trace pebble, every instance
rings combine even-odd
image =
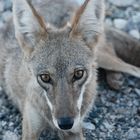
[[[114,24],[116,28],[120,29],[124,29],[127,24],[127,21],[124,19],[114,19]]]
[[[1,121],[1,126],[3,127],[8,123],[6,121]]]
[[[140,96],[140,89],[135,88],[135,92]]]
[[[12,4],[11,0],[6,0],[7,2],[5,4],[5,10],[7,10],[11,9],[12,5]]]
[[[95,128],[94,124],[93,124],[89,122],[83,122],[82,127],[83,125],[83,128],[91,130],[95,130]]]
[[[12,18],[12,12],[11,11],[7,11],[3,13],[3,19],[5,22]]]
[[[2,1],[0,1],[0,12],[3,12],[4,10],[4,2]]]
[[[113,25],[112,20],[108,18],[105,20],[106,25],[111,26]]]
[[[128,140],[136,139],[137,138],[137,134],[134,132],[133,128],[129,130],[128,135]]]
[[[134,15],[132,17],[133,22],[137,23],[138,22],[140,21],[140,13],[139,12]]]
[[[140,7],[138,3],[134,3],[132,6],[136,9],[140,9]]]
[[[124,7],[132,5],[134,2],[134,0],[109,0],[109,2],[110,2],[116,6],[120,7]]]
[[[2,91],[2,87],[0,87],[0,91]],[[3,21],[2,23],[1,21],[0,24],[3,24],[4,25]],[[1,27],[1,26],[0,25],[0,27]]]
[[[76,0],[80,5],[84,3],[84,0]]]
[[[1,100],[0,98],[0,106],[2,106],[3,102],[2,98]],[[1,115],[1,111],[0,113]]]
[[[132,30],[128,33],[131,35],[135,38],[138,39],[140,39],[140,34],[138,30]]]
[[[140,108],[137,109],[137,113],[140,117]]]
[[[103,123],[106,129],[111,131],[113,128],[112,124],[111,124],[107,121],[106,121]]]

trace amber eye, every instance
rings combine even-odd
[[[40,76],[41,80],[45,83],[50,83],[51,79],[49,74],[41,74]]]
[[[79,80],[83,77],[84,73],[84,71],[82,70],[78,70],[74,72],[73,80],[75,80],[73,81]]]

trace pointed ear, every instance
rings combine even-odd
[[[13,0],[13,16],[15,28],[15,34],[18,41],[20,45],[24,50],[25,51],[29,51],[29,52],[33,50],[33,48],[35,45],[46,32],[46,26],[44,20],[39,15],[30,2],[26,0]]]
[[[103,33],[104,25],[103,26],[104,20],[104,0],[85,0],[84,4],[82,5],[76,13],[72,21],[72,30],[70,35],[75,36],[82,36],[82,40],[83,38],[85,42],[86,42],[88,46],[92,47],[95,42],[96,44],[101,33]]]

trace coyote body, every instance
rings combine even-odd
[[[99,40],[102,40],[100,34],[104,28],[99,28],[99,26],[103,27],[104,14],[103,1],[98,2],[97,0],[86,1],[77,11],[74,3],[63,0],[47,1],[41,1],[46,3],[41,3],[41,5],[24,0],[13,0],[13,26],[11,21],[4,30],[0,37],[1,43],[5,45],[0,47],[1,51],[0,56],[0,71],[2,72],[0,76],[3,86],[7,93],[13,101],[19,108],[23,116],[22,135],[22,140],[37,140],[41,132],[46,128],[51,128],[57,131],[60,139],[67,140],[80,140],[84,139],[82,133],[81,122],[89,111],[94,101],[96,94],[96,49],[99,44]],[[100,7],[98,12],[89,18],[88,14],[97,10],[96,6]]]
[[[84,118],[90,110],[93,104],[96,94],[96,74],[97,62],[100,67],[113,71],[120,71],[129,73],[135,76],[140,76],[139,65],[134,61],[139,58],[129,60],[123,54],[119,53],[116,45],[119,41],[119,47],[127,46],[132,43],[132,47],[136,46],[140,48],[139,42],[120,32],[107,28],[104,30],[104,0],[87,0],[79,9],[77,4],[73,1],[59,0],[44,0],[39,4],[35,2],[32,4],[25,0],[13,0],[13,23],[9,22],[0,37],[1,46],[0,47],[0,83],[4,88],[13,101],[19,108],[23,116],[22,136],[22,140],[37,140],[43,129],[50,127],[58,132],[60,139],[65,140],[83,140],[81,124]],[[121,44],[122,40],[119,40],[120,35],[126,42],[125,44]],[[120,60],[125,57],[125,61]],[[137,66],[132,66],[131,63],[134,64]],[[130,64],[126,64],[127,60]],[[132,48],[130,48],[130,53]]]

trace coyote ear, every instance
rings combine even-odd
[[[34,8],[30,2],[26,0],[13,0],[13,16],[15,28],[15,34],[18,41],[20,45],[25,51],[29,51],[33,50],[33,46],[38,42],[42,35],[44,35],[46,32],[46,26],[44,20],[39,15]]]
[[[83,38],[85,42],[86,42],[88,46],[92,47],[94,43],[97,43],[99,35],[102,33],[104,26],[103,27],[104,17],[104,0],[86,0],[83,5],[79,8],[74,17],[72,21],[72,30],[70,35],[75,36],[82,36],[82,40]]]

